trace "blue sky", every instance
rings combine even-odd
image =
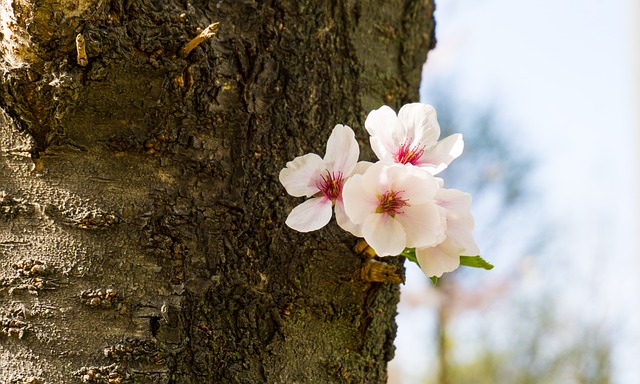
[[[533,2],[506,0],[436,0],[436,12],[438,47],[430,54],[424,69],[421,101],[429,103],[430,85],[446,83],[457,97],[471,105],[495,107],[506,126],[502,130],[515,147],[533,156],[536,166],[529,177],[536,197],[534,214],[541,214],[557,238],[543,250],[524,255],[515,245],[512,259],[497,255],[496,268],[473,283],[480,289],[498,277],[510,274],[530,256],[536,261],[530,290],[551,285],[567,318],[587,318],[614,332],[614,382],[619,383],[640,382],[640,368],[630,362],[640,355],[640,348],[633,340],[640,340],[640,314],[635,309],[640,286],[637,281],[640,271],[638,235],[639,192],[638,123],[635,108],[639,104],[640,82],[636,77],[639,52],[636,24],[640,21],[640,7],[635,0],[543,0]],[[397,361],[406,360],[407,369],[400,363],[390,369],[402,377],[402,383],[418,382],[422,371],[431,369],[433,318],[432,304],[437,298],[416,270],[410,269],[400,309]],[[474,211],[477,222],[482,223],[481,212]],[[508,238],[497,253],[509,248]],[[482,250],[485,240],[477,238]]]

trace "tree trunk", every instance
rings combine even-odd
[[[324,145],[335,123],[353,126],[364,149],[368,141],[362,125],[368,111],[386,103],[394,107],[416,99],[421,66],[434,40],[433,3],[429,0],[329,1],[71,0],[1,0],[3,77],[0,98],[0,383],[385,383],[387,363],[393,356],[398,284],[364,282],[359,271],[364,261],[351,250],[357,240],[332,224],[317,232],[300,234],[283,225],[287,214],[300,200],[287,196],[276,175],[286,162],[309,151],[324,154]],[[220,22],[215,36],[206,38],[188,53],[181,48],[213,22]],[[370,150],[360,157],[373,160]]]

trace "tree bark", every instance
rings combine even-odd
[[[301,234],[283,225],[287,214],[300,200],[287,196],[276,175],[286,162],[309,151],[322,154],[331,129],[337,122],[353,127],[364,149],[367,143],[363,122],[367,112],[385,103],[395,107],[416,99],[422,63],[435,42],[432,0],[324,1],[35,0],[0,0],[2,27],[1,60],[4,74],[0,93],[0,383],[385,383],[387,363],[393,356],[398,284],[365,282],[359,273],[364,261],[351,250],[357,241],[332,223],[318,232]],[[215,36],[206,38],[187,54],[181,49],[214,21],[220,23]],[[371,151],[363,151],[361,158],[373,160]],[[384,260],[400,266],[400,260]]]

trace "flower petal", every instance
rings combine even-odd
[[[353,131],[350,127],[344,125],[338,124],[334,128],[327,142],[326,153],[324,159],[327,170],[334,172],[342,172],[345,178],[351,175],[359,157],[359,147]]]
[[[353,174],[363,174],[367,169],[373,165],[373,163],[366,161],[359,161],[356,165],[354,169]]]
[[[289,215],[285,223],[290,227],[300,232],[310,232],[322,228],[330,221],[332,214],[332,203],[330,200],[323,197],[319,197],[310,199],[295,207]]]
[[[392,153],[390,149],[379,136],[370,136],[370,144],[375,154],[379,160],[383,160],[390,157]],[[392,145],[391,143],[387,145]]]
[[[447,223],[444,209],[442,209],[433,202],[420,205],[410,205],[402,208],[404,212],[396,214],[395,219],[401,223],[406,233],[406,246],[411,248],[416,247],[426,247],[433,246],[441,242],[445,239],[445,231],[447,228]]]
[[[381,213],[373,213],[366,218],[363,224],[362,229],[364,237],[367,242],[374,250],[378,256],[387,256],[400,254],[406,247],[406,234],[401,224],[389,215]]]
[[[449,241],[461,248],[461,255],[474,256],[480,253],[477,245],[472,235],[472,231],[474,227],[474,220],[470,211],[471,207],[471,195],[467,193],[454,189],[442,189],[437,192],[436,199],[437,203],[446,210],[447,224],[446,236]]]
[[[407,185],[406,180],[413,171],[413,166],[396,163],[388,165],[384,165],[383,163],[379,163],[380,171],[380,179],[381,183],[379,184],[381,189],[380,192],[395,191],[399,191],[404,190]]]
[[[448,241],[446,239],[444,242],[435,247],[423,248],[416,249],[416,257],[420,266],[424,273],[429,277],[435,276],[440,277],[443,273],[452,271],[458,268],[460,264],[460,249],[456,247]]]
[[[349,232],[357,237],[363,237],[362,233],[361,226],[353,223],[347,215],[345,211],[344,204],[342,201],[338,200],[335,204],[335,209],[336,221],[339,226],[343,229]]]
[[[385,192],[389,190],[391,183],[391,179],[387,171],[395,164],[386,164],[385,162],[379,161],[368,167],[366,171],[362,175],[362,183],[367,194],[371,194],[376,196],[376,202],[377,200],[377,195],[381,195]]]
[[[410,205],[417,205],[432,202],[439,190],[438,184],[432,174],[421,168],[410,165],[395,164],[393,167],[388,167],[387,173],[390,181],[389,188],[394,191],[402,191],[402,198],[406,199]]]
[[[316,154],[310,153],[305,155],[297,157],[294,160],[287,163],[285,168],[280,171],[279,178],[280,181],[290,195],[298,197],[306,196],[310,197],[319,192],[317,184],[321,179],[320,176],[325,167],[323,160]]]
[[[429,147],[436,143],[440,135],[440,128],[437,119],[437,115],[434,107],[430,105],[419,103],[411,103],[403,106],[398,113],[398,118],[403,126],[405,139],[412,140],[412,145],[415,146],[419,145]]]
[[[376,191],[369,188],[367,188],[363,175],[356,174],[349,178],[344,185],[342,193],[343,202],[344,202],[345,213],[354,224],[362,224],[367,217],[376,210],[378,204],[378,200],[376,196]]]
[[[472,232],[474,225],[474,221],[472,216],[470,213],[462,214],[458,214],[451,211],[447,211],[447,226],[446,235],[449,240],[460,248],[462,248],[461,255],[474,256],[480,253],[479,249],[473,237]]]
[[[368,115],[365,121],[365,127],[371,137],[371,144],[374,151],[380,160],[389,155],[395,147],[394,138],[394,132],[398,131],[399,123],[396,113],[390,107],[385,105],[376,110],[371,111]]]
[[[471,202],[472,198],[470,194],[456,189],[441,188],[438,191],[435,199],[438,205],[450,211],[458,212],[460,214],[465,213],[469,213],[471,208]]]
[[[480,254],[480,251],[472,235],[472,230],[463,230],[459,231],[455,229],[447,231],[447,238],[453,243],[457,246],[462,249],[459,255],[470,256],[476,256]],[[448,226],[457,227],[454,225],[448,225]]]
[[[447,168],[447,167],[451,162],[462,154],[464,146],[463,138],[461,134],[453,134],[438,142],[432,147],[427,149],[416,165],[423,167],[427,167],[433,169],[429,172],[436,174]]]

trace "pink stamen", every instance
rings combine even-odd
[[[316,186],[321,192],[322,194],[333,202],[334,202],[341,197],[342,190],[344,182],[342,172],[330,172],[327,170],[325,175],[321,175],[322,181],[318,182]]]
[[[401,197],[401,191],[388,191],[379,197],[379,204],[376,210],[376,213],[386,213],[392,217],[396,214],[402,214],[403,212],[401,208],[408,205],[408,200]]]
[[[399,147],[398,152],[394,156],[394,160],[399,163],[405,164],[409,163],[415,166],[425,152],[425,145],[411,147],[410,144],[411,139],[408,139]]]

